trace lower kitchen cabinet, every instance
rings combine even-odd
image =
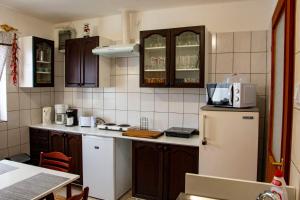
[[[30,131],[30,152],[31,156],[32,164],[37,165],[39,164],[39,160],[40,152],[55,152],[53,151],[61,152],[70,157],[72,157],[71,171],[69,172],[80,175],[80,179],[79,179],[74,183],[82,184],[82,140],[81,135],[77,134],[67,133],[55,131],[51,131],[39,129],[35,129],[31,128]]]
[[[198,173],[198,158],[199,152],[198,147],[193,147],[161,144],[145,142],[140,142],[134,141],[132,150],[133,154],[133,177],[132,184],[133,182],[132,191],[134,197],[156,200],[175,200],[178,196],[180,192],[184,192],[185,184],[185,173]]]
[[[80,179],[77,181],[81,184],[83,183],[83,179],[82,158],[82,139],[81,135],[67,133],[65,137],[65,154],[71,157],[72,157],[72,168],[71,173],[77,174],[80,175]]]
[[[163,191],[163,156],[162,145],[157,143],[137,142],[133,141],[132,156],[132,176],[133,174],[132,183],[132,192],[134,197],[137,197],[151,200],[158,199],[162,199]]]
[[[60,152],[64,153],[65,151],[65,134],[63,132],[51,131],[49,133],[49,151],[52,152]]]
[[[49,132],[48,130],[36,129],[30,128],[30,148],[31,164],[35,165],[39,165],[40,156],[40,152],[49,152]]]
[[[192,147],[173,145],[164,145],[164,163],[165,161],[164,170],[164,175],[165,179],[164,184],[164,199],[173,200],[177,199],[180,192],[184,192],[185,186],[185,173],[198,173],[198,164],[199,152],[198,147]]]

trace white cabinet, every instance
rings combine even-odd
[[[202,130],[200,130],[199,164],[199,175],[205,175],[251,180],[257,180],[258,141],[259,123],[259,112],[237,112],[215,111],[200,111],[200,123],[202,126]]]
[[[19,38],[18,42],[19,48],[19,87],[54,87],[54,41],[49,40],[32,36],[28,36]]]
[[[128,140],[121,140],[113,138],[107,137],[89,136],[83,135],[83,183],[84,187],[89,187],[89,196],[101,199],[109,200],[113,200],[117,199],[125,193],[131,188],[131,142]]]

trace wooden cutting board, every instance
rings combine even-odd
[[[135,129],[129,129],[125,132],[121,134],[124,136],[134,137],[147,138],[154,139],[159,138],[162,134],[163,136],[163,133],[158,131],[145,130]]]

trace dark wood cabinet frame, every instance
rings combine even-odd
[[[41,38],[37,37],[33,37],[32,41],[33,53],[32,51],[33,61],[33,81],[34,87],[54,87],[54,41]],[[36,54],[36,47],[37,43],[41,43],[39,42],[44,42],[46,43],[50,46],[51,50],[51,82],[49,83],[37,83],[37,78],[36,80],[37,73],[36,75],[37,70],[37,66],[36,59],[37,55]]]
[[[160,87],[167,88],[171,87],[176,88],[204,88],[205,84],[205,26],[194,26],[190,27],[186,27],[169,29],[165,29],[142,31],[140,33],[140,87]],[[181,84],[175,83],[176,59],[176,36],[184,32],[192,32],[200,35],[200,39],[199,60],[200,58],[199,67],[199,83],[183,83]],[[160,35],[166,38],[166,84],[154,83],[145,83],[144,81],[145,73],[144,68],[145,68],[144,64],[145,52],[144,40],[154,34]]]
[[[169,86],[170,78],[169,73],[170,75],[170,47],[170,31],[167,29],[160,29],[162,30],[158,30],[142,31],[140,33],[140,87],[167,87]],[[166,82],[165,84],[161,83],[145,83],[144,80],[145,75],[144,66],[145,63],[144,62],[145,55],[144,48],[145,48],[144,39],[156,34],[166,38]]]

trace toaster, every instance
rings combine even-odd
[[[79,119],[79,126],[82,127],[91,127],[91,117],[89,116],[90,117],[84,116],[80,116]]]

